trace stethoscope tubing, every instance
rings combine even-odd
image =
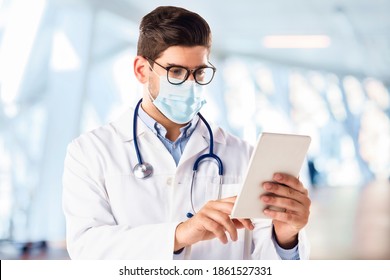
[[[214,152],[214,139],[213,134],[211,128],[209,124],[203,116],[198,112],[197,114],[202,121],[205,125],[208,131],[210,139],[209,144],[209,153],[204,154],[198,157],[194,163],[193,168],[190,191],[190,195],[191,205],[193,213],[196,213],[194,206],[193,199],[193,195],[194,183],[196,180],[196,174],[198,170],[200,164],[204,159],[211,158],[215,160],[218,166],[219,183],[218,196],[219,200],[221,196],[222,180],[224,172],[223,162]],[[134,148],[136,153],[138,164],[134,167],[133,172],[136,177],[140,179],[144,179],[151,176],[153,171],[152,165],[148,163],[143,161],[139,147],[138,143],[137,134],[137,127],[138,111],[143,99],[141,98],[138,102],[136,106],[134,111],[133,126],[133,134]],[[187,217],[190,218],[195,214],[187,213]]]

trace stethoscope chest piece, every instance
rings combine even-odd
[[[153,166],[146,162],[141,163],[143,164],[138,163],[133,169],[134,174],[136,178],[140,179],[144,179],[152,175],[153,171]]]

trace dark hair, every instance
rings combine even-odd
[[[140,25],[140,31],[137,50],[137,55],[143,56],[153,60],[157,59],[166,49],[172,46],[204,46],[210,49],[211,45],[211,31],[207,22],[198,14],[179,7],[167,6],[161,6],[144,16]]]

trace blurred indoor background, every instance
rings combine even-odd
[[[141,97],[141,89],[133,75],[132,65],[136,50],[139,23],[143,15],[160,5],[178,5],[197,12],[209,22],[213,32],[213,46],[210,60],[218,69],[214,82],[207,87],[208,102],[203,111],[210,121],[217,123],[232,133],[254,143],[262,131],[308,134],[312,137],[312,144],[301,176],[310,190],[312,201],[311,217],[307,228],[312,248],[311,259],[390,259],[390,43],[390,0],[248,0],[244,1],[202,0],[194,1],[82,0],[0,0],[0,259],[66,259],[64,219],[61,206],[61,180],[67,144],[78,135],[114,119]]]

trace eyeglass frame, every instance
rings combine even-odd
[[[207,85],[210,84],[214,77],[215,73],[217,69],[216,68],[212,63],[208,61],[208,63],[212,66],[204,66],[194,69],[189,69],[183,66],[179,65],[171,65],[167,67],[165,67],[157,62],[147,57],[143,57],[147,60],[152,62],[156,64],[167,71],[167,79],[170,84],[175,85],[180,85],[184,83],[189,77],[192,74],[196,83],[203,86],[203,85]],[[169,70],[174,67],[176,67],[184,69],[188,72],[187,73],[184,79],[179,83],[174,83],[170,81],[169,76]],[[205,83],[199,83],[195,75],[194,75],[198,70],[208,68],[213,70],[213,73],[211,78],[209,82]],[[153,69],[154,68],[150,65],[151,68]]]

